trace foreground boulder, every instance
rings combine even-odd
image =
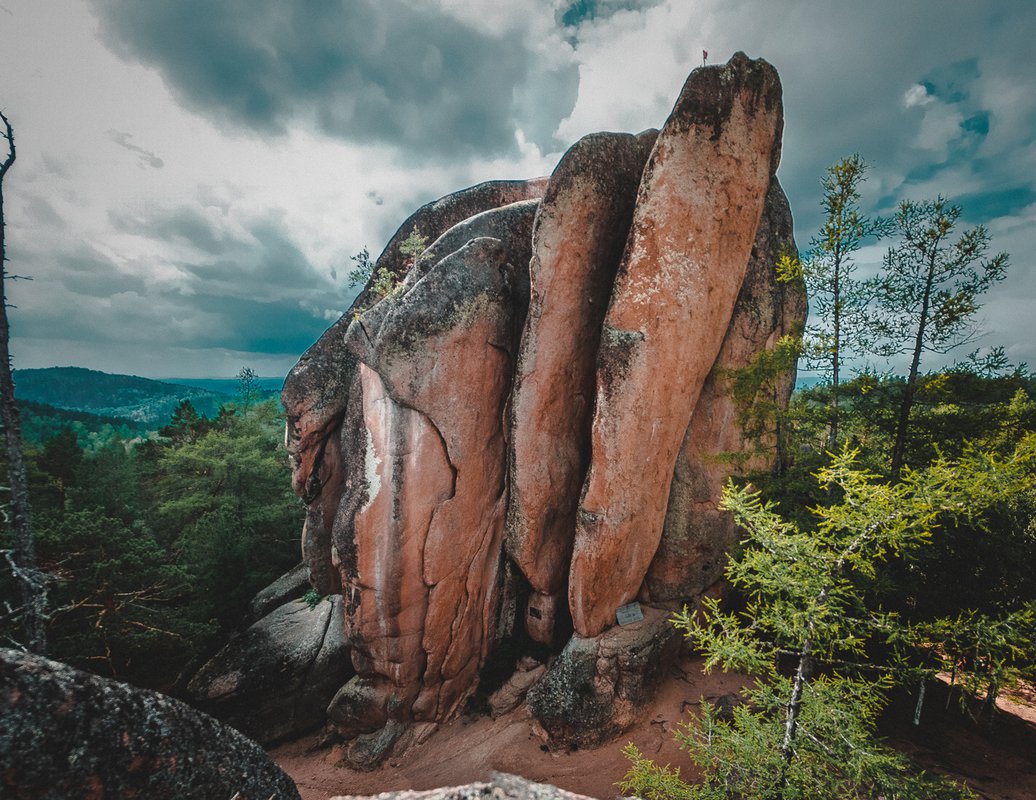
[[[786,405],[794,380],[794,366],[746,398],[731,395],[731,376],[770,352],[805,320],[802,283],[779,283],[774,268],[782,250],[794,250],[790,213],[776,177],[783,127],[780,83],[771,65],[737,54],[725,65],[694,70],[661,131],[586,136],[566,153],[549,180],[475,186],[424,207],[403,224],[377,263],[399,280],[379,297],[369,283],[350,311],[299,359],[283,390],[295,487],[308,505],[302,553],[318,593],[341,594],[354,674],[327,709],[355,767],[370,767],[413,744],[460,711],[491,664],[500,710],[528,691],[528,705],[554,743],[596,744],[629,724],[676,652],[680,640],[665,619],[670,610],[713,593],[736,533],[729,515],[718,510],[722,485],[730,474],[774,466],[780,437],[770,428],[747,424],[746,404]],[[506,681],[507,662],[489,655],[507,637],[510,663],[550,662]],[[415,229],[429,241],[423,252],[403,254],[399,243]]]
[[[422,791],[405,791],[387,792],[372,796],[368,800],[447,800],[592,800],[586,796],[566,791],[548,784],[537,783],[516,775],[494,772],[489,781]],[[362,795],[335,796],[330,800],[366,800]]]
[[[193,800],[224,800],[236,796],[244,800],[299,800],[294,782],[273,763],[256,743],[207,715],[171,698],[85,673],[51,660],[0,648],[0,796],[32,800],[65,800],[146,796],[150,800],[189,798]]]

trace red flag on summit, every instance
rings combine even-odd
[[[705,50],[702,51],[703,57],[703,65],[707,62],[708,52]]]

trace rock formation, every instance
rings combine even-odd
[[[237,731],[175,699],[85,673],[54,661],[8,649],[0,649],[0,797],[27,800],[59,800],[144,797],[156,800],[191,798],[198,800],[226,800],[232,796],[247,800],[299,800],[294,782],[255,744]]]
[[[216,654],[193,678],[188,687],[191,698],[199,707],[216,715],[256,741],[267,745],[319,728],[326,720],[326,708],[335,693],[352,674],[341,596],[333,595],[311,607],[304,600],[296,599],[280,605],[253,624]]]
[[[802,285],[778,283],[773,268],[782,249],[793,249],[791,216],[776,177],[782,131],[781,88],[774,69],[738,53],[726,64],[693,71],[670,116],[658,133],[595,134],[580,140],[562,159],[549,180],[482,184],[425,206],[406,221],[374,265],[397,276],[398,284],[380,297],[370,283],[356,303],[301,359],[288,377],[282,396],[296,489],[308,504],[302,554],[320,594],[341,594],[354,674],[328,707],[340,735],[352,740],[348,759],[354,766],[372,766],[455,714],[477,687],[481,673],[500,638],[550,662],[546,670],[524,666],[539,681],[529,689],[530,708],[553,739],[591,745],[629,722],[679,642],[664,618],[680,602],[693,602],[722,576],[723,556],[735,536],[730,518],[716,509],[723,480],[736,469],[766,468],[775,458],[770,434],[744,428],[742,407],[729,395],[729,374],[747,366],[805,319]],[[762,389],[769,403],[786,403],[792,374]],[[408,256],[398,246],[414,229],[432,243],[422,253]],[[644,619],[616,627],[619,607],[640,600]]]

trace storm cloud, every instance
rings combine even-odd
[[[572,109],[579,83],[576,65],[547,62],[520,35],[491,33],[425,4],[410,4],[397,0],[350,0],[346,2],[283,3],[278,0],[159,0],[143,3],[132,0],[97,0],[106,40],[123,56],[156,67],[183,104],[219,123],[229,123],[264,134],[284,134],[295,124],[309,125],[326,135],[357,142],[377,142],[406,148],[408,152],[455,159],[479,155],[502,155],[516,152],[516,130],[547,150],[558,124]]]

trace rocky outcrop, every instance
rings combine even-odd
[[[529,271],[532,292],[516,372],[510,419],[508,551],[533,588],[523,619],[532,638],[550,645],[567,580],[579,493],[590,455],[590,425],[594,387],[594,368],[602,324],[633,213],[637,189],[656,131],[636,137],[628,134],[596,134],[582,138],[565,155],[554,172],[536,218]]]
[[[518,320],[523,313],[527,287],[520,266],[527,263],[536,202],[519,202],[477,216],[448,231],[421,255],[398,296],[389,296],[358,317],[346,332],[345,343],[358,361],[363,436],[354,438],[349,454],[364,472],[348,485],[348,506],[357,508],[350,522],[333,530],[357,675],[338,697],[331,717],[344,735],[361,737],[353,764],[366,767],[371,747],[390,747],[410,722],[430,722],[450,717],[473,691],[495,635],[505,514],[505,468],[504,407],[510,392]]]
[[[340,591],[338,570],[331,562],[331,533],[339,508],[344,483],[339,440],[357,425],[342,424],[351,398],[356,399],[356,359],[342,344],[344,334],[353,320],[353,309],[366,308],[372,302],[373,290],[369,284],[355,300],[353,307],[306,351],[287,377],[281,397],[286,413],[286,442],[292,469],[294,490],[307,501],[307,515],[302,536],[302,549],[315,589],[323,595]],[[400,250],[400,245],[414,229],[431,241],[455,225],[481,212],[512,203],[541,197],[546,188],[547,178],[525,181],[489,181],[423,205],[400,226],[373,265],[376,273],[384,268],[401,280],[412,264]]]
[[[726,67],[694,70],[660,134],[644,172],[633,223],[605,321],[597,364],[597,389],[591,439],[593,454],[579,507],[570,573],[569,602],[576,632],[594,637],[614,622],[616,609],[636,597],[660,540],[675,461],[705,381],[722,344],[745,273],[770,180],[774,172],[782,122],[780,82],[771,66],[737,56]]]
[[[720,352],[704,385],[676,461],[662,536],[645,580],[646,596],[653,602],[686,602],[721,579],[727,553],[738,537],[732,517],[716,507],[727,477],[768,469],[774,462],[777,444],[775,428],[764,420],[745,429],[745,415],[752,407],[778,409],[786,404],[793,388],[794,371],[759,378],[753,398],[736,398],[730,388],[737,372],[751,366],[761,353],[772,352],[782,337],[799,333],[807,313],[805,289],[801,281],[778,281],[774,266],[783,252],[796,252],[790,207],[776,178],[770,185],[748,266]]]
[[[248,623],[253,623],[259,620],[288,601],[301,598],[310,589],[309,570],[303,562],[279,577],[255,595],[250,602],[247,617]]]
[[[302,600],[293,600],[277,608],[228,643],[194,676],[188,687],[191,698],[198,706],[218,716],[248,736],[266,745],[319,728],[326,720],[326,708],[335,693],[352,674],[343,618],[342,598],[336,595],[325,598],[312,607]]]
[[[738,54],[726,65],[694,70],[661,132],[589,135],[569,149],[549,180],[481,185],[425,206],[403,224],[376,264],[401,278],[381,300],[368,285],[350,311],[302,357],[283,387],[295,486],[308,505],[302,552],[317,591],[341,595],[355,676],[336,693],[327,713],[349,745],[347,761],[363,768],[413,743],[459,710],[474,691],[496,641],[551,661],[547,669],[521,669],[494,698],[502,709],[528,691],[528,704],[554,742],[593,744],[628,724],[675,652],[679,639],[666,621],[667,610],[715,588],[735,529],[717,506],[723,480],[737,469],[766,468],[775,460],[773,432],[749,427],[727,380],[805,319],[802,286],[777,283],[774,268],[781,249],[794,249],[787,203],[775,178],[782,129],[780,85],[772,66]],[[777,408],[788,399],[794,373],[773,379],[755,393]],[[398,246],[415,227],[432,242],[422,253],[405,256]],[[617,628],[617,609],[635,600],[640,602]]]
[[[641,620],[625,625],[613,627],[598,637],[572,636],[543,679],[528,691],[528,704],[533,714],[554,743],[593,748],[630,726],[678,653],[680,636],[669,620],[669,612],[659,609],[647,608]]]
[[[51,660],[0,648],[0,796],[30,800],[68,800],[109,797],[145,797],[155,800],[186,798],[222,800],[235,796],[247,800],[299,800],[295,784],[270,760],[259,746],[228,726],[171,698],[85,673]]]

